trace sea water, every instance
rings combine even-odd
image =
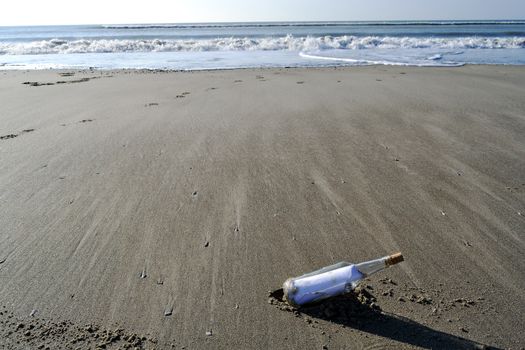
[[[130,68],[189,70],[261,67],[312,67],[380,64],[388,65],[435,66],[456,66],[466,64],[496,64],[525,65],[525,21],[466,21],[306,22],[166,24],[51,26],[0,27],[0,69],[85,68],[113,69]]]

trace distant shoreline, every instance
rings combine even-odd
[[[464,67],[525,67],[523,64],[466,64],[455,66],[420,66],[384,65],[376,64],[374,65],[340,65],[328,66],[306,67],[251,67],[229,68],[191,69],[186,70],[168,69],[132,68],[123,68],[119,69],[105,68],[56,68],[34,69],[8,69],[2,70],[0,65],[0,72],[15,72],[19,71],[28,72],[90,72],[120,72],[175,73],[187,73],[211,72],[250,71],[295,70],[315,71],[332,70],[350,70],[354,69],[359,70],[369,68],[377,68],[384,67],[389,69],[394,68],[403,69],[403,68],[420,70],[433,69],[458,69]]]

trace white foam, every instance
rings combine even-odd
[[[440,54],[437,54],[433,55],[429,57],[428,56],[428,60],[433,60],[435,61],[440,60],[444,57]]]
[[[302,52],[301,51],[300,56],[304,58],[337,62],[346,63],[350,65],[380,65],[403,66],[418,66],[422,67],[429,66],[427,67],[438,66],[449,66],[453,67],[458,66],[462,66],[464,63],[450,62],[441,62],[437,63],[429,58],[430,61],[413,59],[407,61],[403,61],[400,57],[398,60],[392,59],[377,60],[371,59],[357,59],[342,57],[325,56],[316,54],[310,54]]]
[[[294,37],[290,35],[279,37],[249,38],[237,38],[233,37],[201,40],[162,40],[158,39],[146,40],[101,39],[67,40],[57,39],[27,42],[0,42],[0,54],[17,55],[51,54],[141,52],[185,52],[220,51],[248,51],[267,50],[309,51],[330,50],[334,49],[353,50],[378,49],[419,49],[423,48],[434,49],[460,50],[467,49],[508,49],[525,48],[525,37],[459,37],[453,38],[421,37],[389,37],[367,36],[363,37],[349,36]]]

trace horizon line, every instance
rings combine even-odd
[[[520,19],[490,18],[488,19],[399,19],[377,20],[283,20],[285,21],[275,20],[247,21],[220,21],[198,22],[131,22],[97,23],[42,24],[24,24],[0,25],[0,28],[11,27],[24,27],[69,26],[113,26],[126,25],[130,26],[149,25],[191,25],[214,24],[245,24],[298,23],[374,23],[397,22],[404,22],[408,23],[412,22],[416,23],[417,22],[524,22],[525,25],[525,18]]]

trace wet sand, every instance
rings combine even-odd
[[[458,68],[363,67],[359,68],[242,70],[186,73],[135,71],[0,71],[0,348],[165,348],[208,349],[477,348],[490,347],[519,349],[525,347],[525,293],[525,67],[469,66]],[[360,262],[398,251],[405,253],[404,263],[369,278],[355,294],[299,311],[291,309],[267,292],[279,288],[285,279],[343,260]]]

